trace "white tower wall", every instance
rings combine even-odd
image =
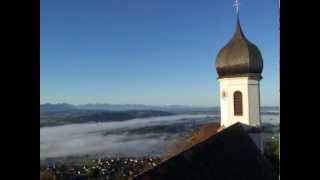
[[[236,77],[232,78],[223,78],[219,79],[220,87],[220,103],[221,119],[221,123],[220,121],[221,126],[227,127],[237,122],[240,122],[252,126],[260,126],[260,93],[259,80],[250,79],[247,77]],[[235,91],[240,91],[242,95],[242,112],[243,112],[241,116],[234,116],[234,99],[233,95]],[[223,94],[227,95],[224,98]]]

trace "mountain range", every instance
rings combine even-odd
[[[40,104],[40,112],[53,112],[70,111],[89,110],[110,111],[119,111],[140,110],[153,110],[158,111],[179,112],[206,112],[210,111],[211,112],[215,112],[219,111],[219,107],[212,107],[198,106],[176,105],[168,105],[158,106],[154,105],[132,104],[97,104],[99,103],[94,104],[90,104],[76,105],[65,103],[59,103],[55,104],[47,103],[45,104]],[[263,109],[261,110],[273,110],[277,111],[278,109],[277,107],[273,106],[265,106],[261,108]]]
[[[132,104],[92,104],[74,105],[66,103],[60,103],[54,104],[48,103],[46,104],[41,104],[40,107],[40,111],[43,112],[52,112],[67,111],[88,110],[95,110],[114,111],[118,111],[139,110],[147,110],[168,111],[172,111],[176,112],[183,111],[214,111],[218,110],[218,107],[206,107],[194,106],[174,105],[154,106],[154,105]]]

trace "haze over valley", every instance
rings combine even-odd
[[[91,156],[95,158],[100,157],[110,157],[118,155],[129,156],[162,155],[165,151],[166,145],[177,137],[189,133],[200,125],[209,122],[219,122],[220,117],[218,108],[202,107],[197,107],[193,109],[192,107],[175,106],[176,108],[171,107],[171,111],[164,111],[165,109],[169,110],[169,107],[164,106],[160,108],[145,106],[135,106],[139,109],[130,108],[118,109],[117,111],[108,109],[90,109],[71,108],[65,104],[51,105],[52,109],[48,108],[48,105],[41,105],[40,124],[40,160],[46,160],[56,158],[63,158],[73,156]],[[279,115],[276,107],[262,107],[262,119],[264,130],[268,133],[274,133],[279,131]]]

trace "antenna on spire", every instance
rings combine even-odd
[[[235,2],[233,6],[237,9],[236,10],[237,16],[239,16],[239,8],[240,4],[239,0],[235,0]]]

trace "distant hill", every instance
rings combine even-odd
[[[87,104],[85,105],[80,105],[77,107],[81,109],[92,110],[103,110],[118,111],[137,110],[148,110],[167,111],[173,112],[192,111],[211,111],[217,109],[214,107],[200,107],[194,106],[174,105],[154,106],[150,105],[134,104]]]
[[[61,125],[81,123],[94,122],[99,122],[120,121],[129,120],[131,119],[138,118],[153,117],[173,115],[175,113],[166,112],[162,111],[144,110],[145,111],[140,110],[128,111],[110,111],[82,110],[78,110],[76,111],[70,111],[48,112],[41,112],[40,115],[40,127],[51,126],[56,126]]]
[[[83,110],[95,110],[114,111],[118,111],[139,110],[147,110],[164,111],[177,112],[208,111],[215,111],[219,109],[216,107],[206,107],[192,106],[174,105],[154,106],[150,105],[134,104],[93,104],[75,105],[64,103],[59,103],[57,104],[41,104],[40,107],[40,111],[43,112],[54,112]]]
[[[69,104],[65,103],[50,104],[48,103],[46,104],[41,104],[40,107],[40,112],[52,112],[67,111],[74,110],[78,108],[74,105]]]
[[[182,113],[183,112],[217,112],[219,111],[219,107],[214,107],[196,106],[174,105],[154,106],[154,105],[132,104],[92,104],[74,105],[66,103],[58,103],[56,104],[41,104],[40,107],[40,111],[43,112],[60,112],[67,111],[88,110],[110,111],[120,111],[141,110],[147,110],[162,111]],[[265,106],[260,109],[263,111],[278,111],[278,107],[274,106]]]

